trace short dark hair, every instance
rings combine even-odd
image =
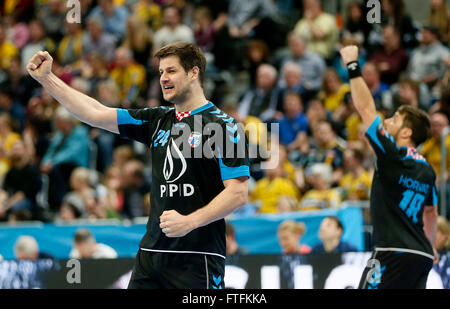
[[[177,56],[179,59],[181,65],[184,69],[187,72],[196,66],[199,68],[200,83],[202,87],[206,68],[206,59],[199,47],[194,44],[185,42],[175,42],[165,46],[161,48],[156,52],[154,56],[159,59],[165,58],[169,56]]]
[[[411,139],[416,147],[423,143],[429,138],[431,131],[431,126],[429,116],[423,111],[415,107],[410,106],[406,105],[402,105],[398,110],[399,114],[404,116],[403,127],[411,128],[412,132]]]
[[[338,219],[340,218],[333,216],[328,216],[325,218],[331,219],[329,220],[335,221],[336,224],[339,229],[340,229],[343,233],[344,229],[342,222]]]
[[[94,239],[93,235],[91,233],[88,229],[79,229],[75,234],[74,238],[74,242],[78,244],[87,242]]]

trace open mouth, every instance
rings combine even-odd
[[[169,90],[174,89],[174,86],[163,86],[164,91],[165,90]]]

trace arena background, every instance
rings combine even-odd
[[[139,242],[145,231],[145,222],[149,207],[145,190],[151,182],[151,164],[148,151],[141,145],[124,141],[83,125],[89,132],[84,146],[87,154],[87,159],[76,166],[87,168],[89,185],[97,197],[104,193],[107,186],[103,181],[109,167],[119,164],[120,152],[126,145],[132,154],[124,160],[137,159],[140,163],[141,181],[137,187],[123,185],[124,191],[139,195],[138,210],[130,206],[110,211],[89,209],[86,199],[82,201],[82,214],[77,218],[66,219],[61,213],[61,207],[51,205],[51,189],[48,174],[39,171],[40,189],[35,193],[36,207],[30,212],[18,212],[9,217],[0,216],[0,288],[125,288]],[[356,288],[372,249],[371,236],[372,232],[367,197],[346,202],[344,189],[337,182],[333,187],[343,196],[338,207],[319,210],[301,210],[301,199],[306,190],[294,195],[297,205],[287,212],[260,213],[262,202],[256,198],[226,220],[234,226],[237,243],[248,250],[248,254],[227,257],[225,288],[280,288],[284,289],[305,288]],[[143,66],[145,85],[133,84],[125,95],[120,92],[122,85],[114,85],[114,70],[117,66],[117,49],[125,45],[131,30],[122,29],[111,52],[111,58],[104,63],[107,78],[92,77],[98,55],[92,59],[72,46],[64,45],[67,31],[64,21],[67,10],[65,0],[19,1],[2,1],[0,11],[4,36],[17,46],[0,49],[1,64],[0,73],[0,112],[13,118],[10,131],[0,132],[1,155],[0,174],[3,189],[7,189],[4,179],[10,166],[8,153],[14,140],[20,138],[33,145],[27,149],[31,164],[41,168],[49,144],[58,131],[52,123],[57,106],[40,87],[28,79],[24,69],[25,55],[36,48],[53,50],[58,75],[68,83],[107,104],[125,108],[137,108],[168,104],[161,99],[157,79],[151,61],[141,62],[132,58],[133,66],[137,63]],[[229,39],[237,56],[234,63],[214,63],[214,58],[222,61],[223,54],[216,53],[206,44],[208,63],[205,90],[218,106],[227,106],[230,112],[235,112],[246,93],[254,87],[251,74],[256,73],[255,64],[250,61],[246,52],[249,42],[257,38],[252,32],[240,40]],[[327,216],[337,216],[345,226],[342,240],[353,245],[359,252],[338,254],[282,255],[277,236],[277,228],[283,220],[291,219],[305,224],[306,230],[301,239],[301,244],[313,247],[319,243],[318,232],[321,221]],[[73,246],[73,235],[80,228],[88,228],[99,243],[107,244],[119,254],[116,259],[81,260],[81,283],[69,283],[67,279],[69,254]],[[286,36],[303,16],[302,1],[294,0],[275,1],[277,33]],[[429,22],[430,1],[406,0],[404,14],[412,18],[417,44],[405,45],[409,60],[419,45],[420,29]],[[33,236],[37,241],[40,250],[53,258],[32,261],[16,260],[14,252],[15,242],[23,235]],[[201,4],[208,6],[208,1],[162,1],[154,1],[159,22],[163,23],[163,10],[170,5],[178,6],[183,13],[182,22],[194,30],[194,12]],[[450,288],[450,254],[447,247],[440,252],[440,259],[430,274],[427,288]],[[349,0],[338,1],[324,0],[322,4],[325,12],[335,16],[340,36],[344,33]],[[272,56],[264,60],[274,65],[280,75],[279,60],[290,52],[285,38],[272,37],[266,40]],[[423,88],[429,101],[421,106],[431,114],[434,105],[443,100],[446,86],[438,83],[427,90],[423,84],[419,85],[418,96],[423,95]],[[439,184],[440,196],[439,211],[442,217],[449,218],[448,178]],[[252,191],[266,174],[258,168],[260,162],[256,161],[252,168]],[[135,13],[134,4],[145,1],[116,0],[115,4]],[[332,57],[326,60],[327,67],[339,68],[334,59],[341,37],[336,42]],[[395,98],[399,80],[395,80],[383,97]],[[64,48],[73,48],[73,62],[64,63]],[[349,142],[346,131],[341,129],[337,136],[346,146]],[[146,25],[154,38],[161,25]],[[43,27],[42,38],[36,32],[35,18]],[[294,156],[290,156],[294,170],[300,167]],[[59,13],[52,13],[51,6],[59,2]],[[79,26],[87,32],[87,15]],[[192,39],[200,44],[205,37],[192,35]],[[94,9],[98,1],[82,1]],[[64,202],[71,201],[67,194],[76,190],[72,187],[64,196]],[[70,207],[78,208],[78,199]],[[312,132],[308,132],[308,139],[314,139]],[[97,208],[105,207],[97,200]],[[447,66],[445,73],[447,78],[450,71]],[[447,158],[450,152],[450,142],[447,148]],[[450,42],[442,42],[447,49]],[[303,102],[306,113],[308,102]],[[70,175],[65,175],[68,185]],[[270,43],[279,44],[275,49]],[[290,193],[282,190],[281,195]],[[40,37],[33,42],[33,36]]]

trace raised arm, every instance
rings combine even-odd
[[[377,115],[376,112],[375,102],[369,89],[361,75],[358,63],[358,47],[354,46],[347,46],[339,50],[344,63],[347,67],[349,72],[351,93],[354,104],[357,111],[361,117],[366,130],[370,127]]]
[[[105,106],[96,100],[70,87],[55,75],[51,72],[53,59],[48,52],[38,51],[31,59],[27,66],[28,73],[36,80],[62,105],[81,121],[95,127],[101,128],[115,133],[119,133],[117,121],[117,114],[116,109]]]

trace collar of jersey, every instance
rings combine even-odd
[[[208,102],[208,103],[198,108],[191,111],[190,112],[189,116],[182,118],[184,119],[201,112],[215,105],[211,102]]]

